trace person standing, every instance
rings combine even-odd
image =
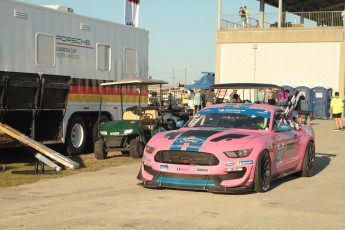
[[[232,103],[236,103],[236,100],[233,99],[234,94],[237,94],[237,89],[232,89],[234,90],[230,93],[229,98],[229,102]]]
[[[188,112],[188,110],[189,96],[188,91],[185,91],[183,97],[184,112]]]
[[[216,97],[213,89],[208,89],[205,95],[205,97],[206,107],[211,105],[215,103],[214,102]]]
[[[248,6],[244,6],[243,11],[244,9],[245,15],[245,27],[247,28],[248,27],[249,19],[249,11],[247,7]]]
[[[337,128],[333,130],[335,131],[344,131],[342,122],[341,117],[342,119],[342,114],[344,105],[343,101],[340,97],[339,99],[339,92],[335,92],[335,96],[336,97],[332,98],[329,111],[330,113],[332,112],[336,127]]]
[[[194,97],[194,112],[193,110],[194,114],[192,115],[195,115],[201,108],[201,98],[202,96],[200,92],[202,91],[199,89],[197,89],[195,94]]]
[[[263,104],[265,100],[265,92],[263,88],[261,88],[261,90],[260,88],[257,96],[257,99],[258,103]]]
[[[246,17],[245,12],[243,8],[244,7],[240,7],[239,12],[239,14],[241,18],[241,22],[243,27],[245,27]]]

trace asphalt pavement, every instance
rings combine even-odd
[[[295,229],[345,229],[345,132],[339,131],[333,131],[334,125],[333,120],[313,120],[312,124],[316,134],[316,160],[315,175],[310,178],[303,178],[291,176],[274,181],[271,190],[265,193],[229,194],[215,194],[204,192],[164,189],[146,189],[138,185],[136,177],[140,167],[139,163],[124,166],[109,168],[94,172],[84,172],[77,175],[55,179],[44,180],[33,184],[0,189],[0,229],[84,229],[213,229]]]

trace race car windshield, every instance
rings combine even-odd
[[[267,130],[270,122],[270,114],[268,111],[250,110],[226,111],[226,112],[217,110],[219,111],[201,111],[192,118],[186,125],[186,127],[209,127],[230,128],[234,128],[256,130]]]

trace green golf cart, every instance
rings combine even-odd
[[[147,106],[147,99],[144,103],[141,99],[147,97],[147,89],[149,85],[157,85],[161,88],[162,84],[168,84],[168,82],[161,80],[134,78],[130,78],[117,81],[104,83],[100,84],[101,88],[100,116],[101,118],[104,92],[111,90],[119,91],[121,104],[121,120],[116,120],[100,123],[99,128],[99,139],[94,146],[94,152],[96,159],[106,159],[109,151],[121,151],[123,155],[128,155],[134,158],[140,158],[143,154],[144,147],[150,138],[157,133],[166,130],[161,126],[162,122],[162,118],[159,106]],[[139,95],[134,97],[138,98],[137,105],[128,106],[127,99],[126,97],[132,97],[133,95],[129,96],[123,93],[129,90],[136,90]]]

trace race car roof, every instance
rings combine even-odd
[[[150,79],[136,78],[125,78],[127,79],[122,79],[117,81],[102,83],[100,85],[101,87],[106,86],[126,85],[153,85],[168,84],[168,82],[163,80]]]
[[[216,84],[209,87],[209,88],[214,89],[252,89],[269,88],[282,88],[282,86],[275,85],[275,84],[257,83],[224,83],[220,84]]]

